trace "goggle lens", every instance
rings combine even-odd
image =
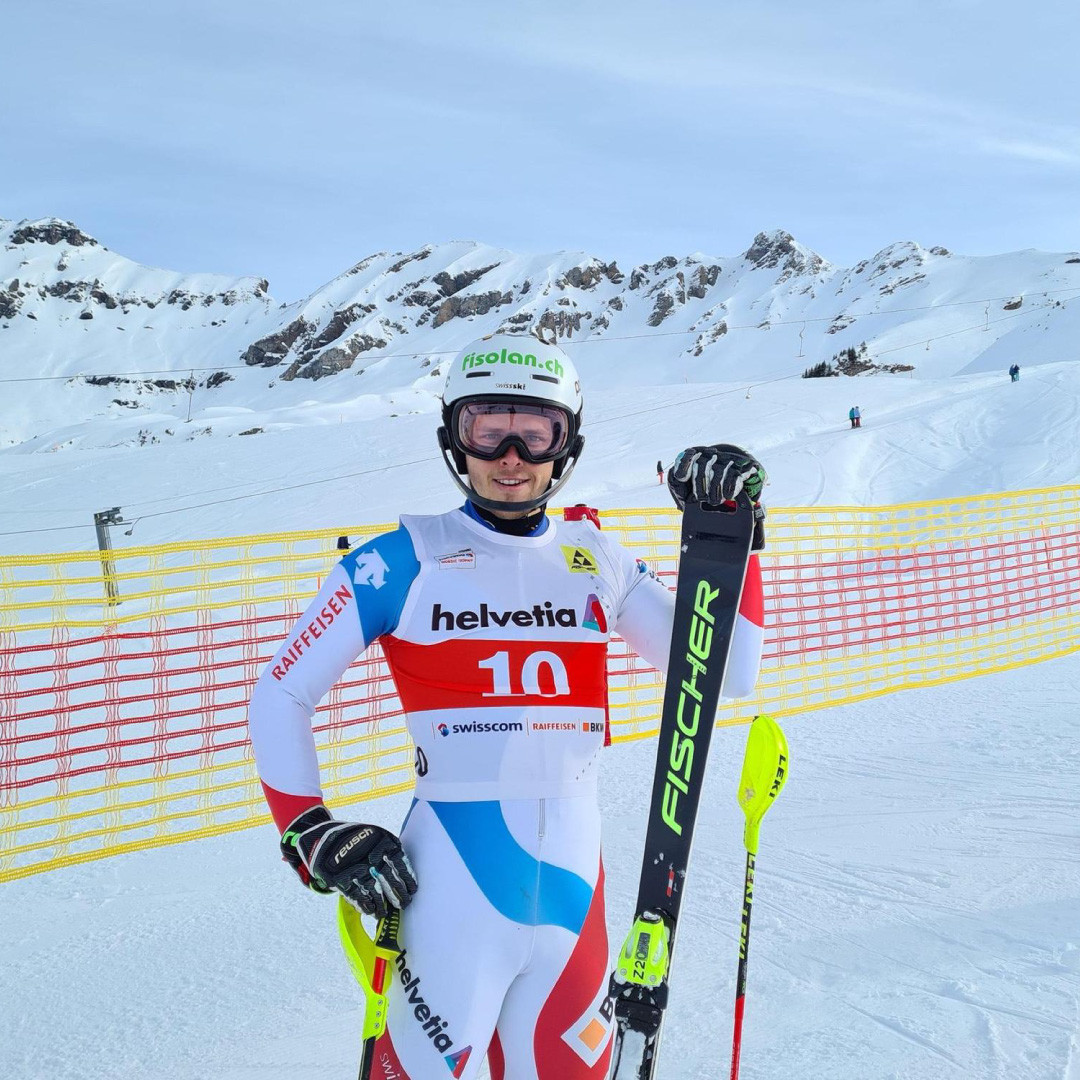
[[[455,428],[456,442],[465,453],[486,460],[493,460],[505,452],[508,444],[515,445],[526,459],[534,463],[554,460],[566,449],[570,430],[570,418],[566,410],[553,406],[505,403],[474,402],[462,406],[457,413]]]

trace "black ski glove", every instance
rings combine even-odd
[[[688,501],[716,505],[733,502],[744,490],[753,505],[755,521],[752,550],[760,550],[765,546],[764,525],[765,511],[758,501],[767,476],[763,466],[752,454],[735,445],[722,443],[709,446],[694,446],[681,452],[668,472],[668,488],[678,508],[682,510]]]
[[[282,836],[281,848],[284,859],[292,865],[304,883],[318,893],[339,891],[363,913],[382,918],[393,908],[403,909],[408,906],[417,888],[415,873],[397,837],[378,826],[343,822],[333,819],[324,806],[315,806],[293,821]]]

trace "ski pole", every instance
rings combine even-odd
[[[734,1018],[734,1034],[730,1080],[737,1080],[738,1076],[744,1008],[755,865],[761,820],[784,786],[788,770],[788,749],[785,736],[778,724],[766,715],[758,715],[752,722],[747,741],[737,800],[745,813],[744,844],[747,852]]]
[[[364,996],[363,1045],[358,1080],[370,1080],[376,1041],[385,1029],[387,1019],[389,978],[390,967],[401,950],[399,938],[401,912],[395,908],[378,923],[375,939],[371,938],[363,925],[359,911],[343,897],[339,896],[337,915],[339,933],[344,952]]]

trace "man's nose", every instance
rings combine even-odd
[[[523,463],[523,461],[516,446],[510,444],[504,452],[499,461],[511,464]]]

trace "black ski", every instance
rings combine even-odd
[[[709,746],[748,563],[754,523],[752,505],[743,493],[732,510],[688,503],[684,509],[674,623],[645,846],[634,922],[609,983],[615,1019],[611,1080],[650,1080],[655,1076],[663,1015],[667,1002],[671,960]]]

